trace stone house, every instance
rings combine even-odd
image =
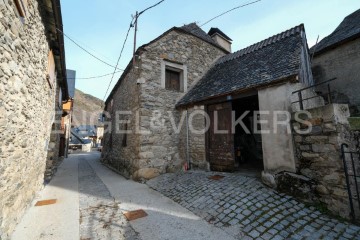
[[[208,35],[194,23],[180,27],[173,27],[151,42],[140,47],[136,52],[136,62],[131,61],[110,94],[106,101],[107,120],[111,119],[112,128],[105,127],[103,157],[105,162],[121,172],[126,176],[136,178],[150,178],[162,173],[182,168],[185,162],[180,150],[184,147],[180,143],[179,134],[173,132],[169,119],[169,115],[173,116],[178,123],[179,113],[175,108],[177,102],[211,66],[217,59],[228,53],[229,46],[223,47]],[[140,134],[140,131],[150,129],[150,120],[154,113],[166,114],[167,120],[160,126],[153,126],[151,134]],[[223,44],[231,45],[230,41],[223,37]],[[132,134],[116,133],[122,131],[132,131]],[[122,123],[116,125],[117,118],[121,118]],[[119,114],[118,111],[125,111],[130,114]]]
[[[332,33],[323,39],[311,49],[313,55],[312,66],[315,82],[317,83],[329,80],[333,78],[338,78],[334,81],[329,83],[332,93],[332,98],[334,102],[349,104],[352,115],[360,115],[360,96],[358,92],[360,88],[360,9],[359,9],[346,17]],[[328,93],[326,86],[317,88],[317,91],[324,93]]]
[[[196,129],[204,129],[208,120],[211,124],[216,120],[212,118],[214,110],[221,111],[217,119],[223,128],[231,130],[231,112],[243,113],[246,109],[251,111],[246,120],[248,125],[255,120],[251,114],[259,110],[268,111],[291,111],[292,90],[313,84],[304,25],[298,26],[239,51],[229,54],[231,39],[217,29],[211,28],[212,38],[195,25],[191,24],[180,28],[173,28],[137,51],[137,68],[133,68],[130,63],[106,102],[106,110],[111,113],[112,125],[111,131],[105,135],[104,160],[117,169],[134,178],[149,178],[161,173],[178,170],[185,166],[222,171],[233,171],[237,168],[254,168],[262,172],[295,171],[295,157],[291,133],[286,133],[287,127],[283,125],[278,127],[281,134],[245,134],[239,129],[227,135],[212,133],[213,126],[206,134],[200,131],[189,131],[189,123]],[[150,124],[154,110],[164,118],[157,127]],[[146,131],[150,130],[149,134],[116,134],[116,130]],[[176,126],[186,118],[185,124],[180,125],[178,133],[174,132],[171,117],[175,117]],[[261,126],[262,129],[272,129],[273,123],[269,118],[268,123]],[[244,153],[242,161],[235,156],[235,148]],[[202,114],[191,114],[206,110],[211,119],[206,120]],[[132,111],[132,115],[116,114],[116,110]],[[180,79],[178,86],[171,86],[172,78]],[[186,31],[191,27],[196,29],[196,34]],[[246,167],[238,166],[241,162],[245,162]],[[224,48],[219,45],[226,43]],[[132,101],[128,100],[132,95]],[[217,40],[221,36],[221,41]]]
[[[51,134],[52,130],[60,129],[60,121],[62,110],[62,102],[68,100],[64,47],[63,37],[55,28],[62,29],[61,13],[59,0],[34,0],[30,1],[8,0],[0,0],[0,118],[1,139],[0,150],[0,239],[9,239],[16,225],[39,190],[43,187],[46,168],[52,168],[53,163],[57,160],[59,148],[59,134]],[[55,113],[60,110],[60,114]]]

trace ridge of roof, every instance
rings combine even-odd
[[[267,46],[275,43],[283,39],[293,35],[302,31],[304,31],[304,24],[299,25],[287,30],[261,41],[251,45],[245,48],[224,56],[219,59],[214,65],[218,65],[235,59],[250,53],[254,52]]]
[[[227,52],[229,51],[225,49],[217,43],[203,30],[194,22],[189,24],[184,25],[181,27],[174,27],[175,29],[182,30],[201,39],[206,42],[207,42]]]
[[[316,53],[314,54],[318,54],[327,50],[335,46],[357,37],[360,37],[360,9],[359,9],[345,17],[343,20],[333,32],[324,38],[318,43],[311,48],[310,51]]]

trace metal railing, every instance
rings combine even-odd
[[[349,148],[348,144],[341,144],[341,150],[344,169],[346,180],[348,194],[350,206],[352,220],[354,221],[359,220],[360,216],[356,212],[360,213],[360,197],[359,193],[360,189],[359,190],[360,180],[360,171],[359,173],[360,165],[359,167],[360,161],[360,153],[352,151],[346,151],[345,148]]]
[[[315,84],[311,86],[300,89],[296,91],[292,92],[292,94],[298,94],[298,101],[292,102],[292,104],[299,103],[300,106],[300,110],[304,110],[304,101],[316,98],[327,97],[328,103],[329,104],[333,103],[332,102],[331,94],[330,83],[331,82],[337,79],[338,78],[332,78],[332,79]],[[324,94],[317,94],[316,96],[310,97],[304,99],[302,94],[302,90],[303,91],[320,86],[320,85],[324,85],[327,84],[327,92]]]

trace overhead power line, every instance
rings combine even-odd
[[[149,7],[138,13],[138,17],[139,16],[145,12],[146,11],[150,9],[155,7],[165,1],[166,0],[161,0],[163,1],[160,1],[157,3]]]
[[[114,76],[120,60],[126,43],[129,35],[130,30],[133,26],[133,20],[132,20],[127,31],[127,33],[121,49],[120,54],[117,61],[115,68],[108,86],[106,92],[104,96],[103,101],[105,101],[106,96],[108,92]]]
[[[113,80],[114,75],[120,60],[125,46],[126,42],[127,41],[130,30],[133,27],[135,27],[135,35],[136,33],[136,26],[138,18],[138,17],[146,11],[150,9],[155,7],[165,1],[166,0],[161,0],[161,1],[145,9],[139,13],[136,13],[136,14],[131,22],[125,38],[125,40],[122,47],[119,57],[117,61],[117,63],[108,86],[105,94],[104,97],[103,101],[105,101],[105,99],[109,90],[110,87]]]
[[[104,77],[112,75],[114,73],[109,73],[107,74],[106,74],[98,76],[84,77],[68,78],[66,79],[80,79],[78,80],[83,79],[92,79]],[[121,69],[120,71],[116,71],[115,73],[123,72],[125,70]]]
[[[249,5],[251,5],[261,1],[262,0],[255,0],[257,1],[249,2],[244,4],[233,8],[214,17],[208,20],[204,23],[199,26],[201,27],[209,23],[217,18],[226,14],[234,10],[245,7]],[[163,42],[166,43],[178,37],[178,35],[176,35]],[[190,34],[191,33],[194,33],[195,30],[197,30],[197,26],[195,26],[191,29],[189,29]]]
[[[220,14],[212,18],[201,25],[201,27],[220,17],[230,12],[243,7],[254,4],[261,1],[262,0],[257,0],[252,2],[251,2],[235,7]]]
[[[59,31],[62,34],[77,46],[90,55],[99,61],[109,66],[118,70],[122,70],[120,69],[116,69],[118,68],[113,65],[101,59],[90,52],[83,47],[79,44],[66,34],[62,31],[60,29],[56,28],[58,32]]]

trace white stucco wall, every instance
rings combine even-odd
[[[273,115],[277,114],[279,121],[285,120],[286,115],[273,112],[276,111],[287,111],[291,114],[291,94],[293,90],[294,84],[287,83],[282,85],[281,85],[259,90],[258,94],[259,100],[259,107],[260,111],[269,111],[269,114],[261,114],[260,118],[262,122],[261,125],[262,131],[268,131],[268,133],[262,133],[262,143],[264,167],[264,172],[276,173],[282,171],[288,171],[295,172],[295,160],[292,134],[288,130],[288,126],[285,124],[278,124],[276,133],[275,131],[274,122],[277,122]]]

